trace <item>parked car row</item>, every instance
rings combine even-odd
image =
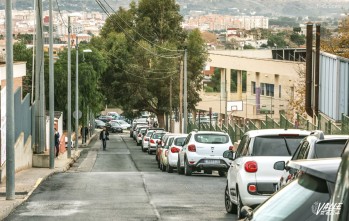
[[[179,174],[183,174],[189,176],[196,172],[203,172],[207,174],[212,174],[212,171],[218,171],[219,176],[225,176],[230,164],[230,160],[223,157],[224,150],[232,150],[233,146],[230,138],[228,134],[223,132],[201,131],[193,131],[188,134],[180,134],[170,133],[161,128],[152,128],[143,122],[136,122],[130,131],[130,137],[133,137],[137,144],[141,146],[141,151],[151,154],[155,153],[155,159],[160,169],[171,173],[176,169]]]
[[[228,213],[236,213],[239,219],[252,220],[327,220],[328,216],[330,220],[348,220],[348,179],[343,174],[348,175],[348,135],[325,135],[320,131],[270,129],[272,130],[256,130],[247,132],[243,137],[236,151],[225,151],[223,156],[231,161],[227,177],[227,182],[225,190],[225,208]],[[340,164],[347,169],[340,168],[336,182],[337,172]],[[340,194],[334,194],[335,185]],[[343,159],[342,164],[340,159],[341,155]],[[322,212],[324,205],[326,209]],[[338,209],[333,211],[333,207]],[[332,208],[331,212],[327,208]]]

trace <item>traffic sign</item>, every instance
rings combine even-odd
[[[79,109],[78,114],[78,119],[80,119],[82,117],[82,113]],[[73,117],[76,118],[76,111],[73,112]]]

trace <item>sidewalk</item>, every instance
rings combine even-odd
[[[15,200],[6,200],[6,180],[3,180],[3,183],[0,184],[0,220],[2,220],[8,216],[15,208],[27,200],[32,193],[39,185],[43,181],[53,174],[67,171],[71,166],[79,157],[82,150],[81,148],[85,148],[89,145],[90,141],[94,139],[98,135],[95,133],[89,138],[85,144],[81,144],[81,138],[79,141],[79,148],[76,152],[73,148],[71,151],[71,157],[69,160],[67,157],[67,151],[60,155],[57,160],[56,158],[54,163],[55,169],[43,168],[31,168],[15,173]]]

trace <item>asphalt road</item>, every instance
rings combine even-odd
[[[6,220],[75,220],[161,220],[236,220],[236,215],[227,214],[224,207],[224,190],[226,181],[226,177],[220,177],[215,173],[211,175],[203,174],[195,174],[189,177],[172,173],[162,172],[158,169],[155,156],[143,152],[126,131],[122,134],[111,134],[106,151],[101,151],[101,144],[98,140],[92,142],[89,149],[84,150],[78,161],[65,173],[55,174],[41,184],[26,202],[17,208]]]

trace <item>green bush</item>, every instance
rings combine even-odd
[[[205,92],[214,92],[214,89],[213,88],[209,86],[205,86],[204,89]]]

